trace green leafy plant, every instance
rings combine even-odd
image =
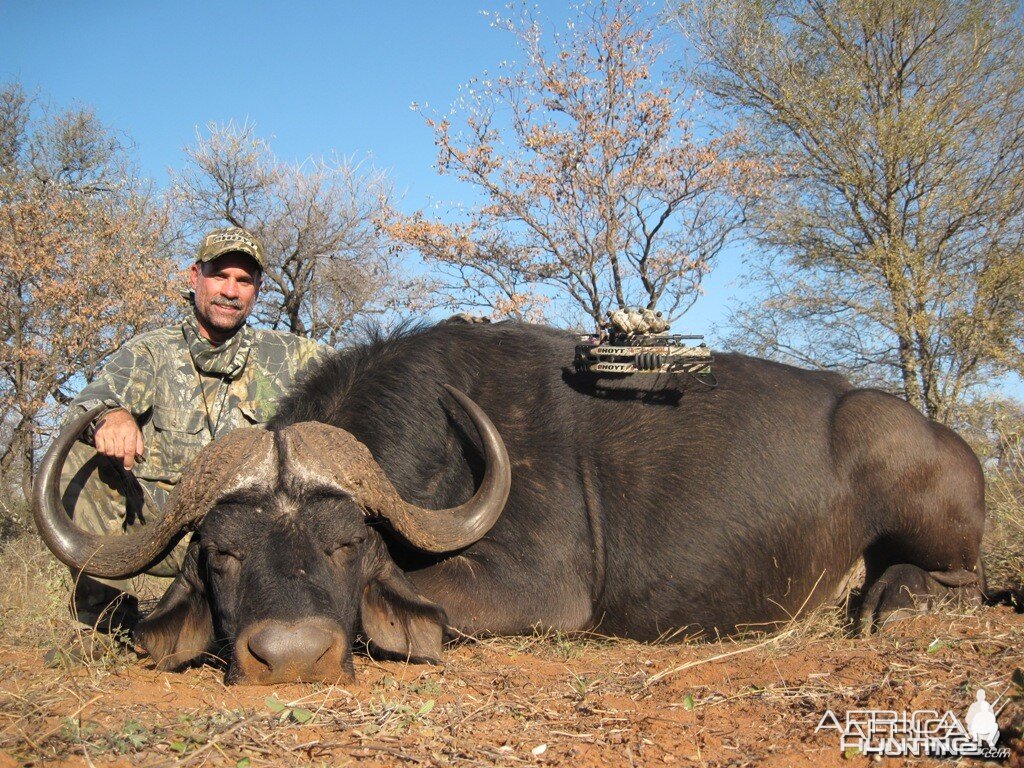
[[[314,713],[308,709],[283,703],[274,696],[270,696],[265,700],[265,704],[271,711],[279,715],[279,719],[283,721],[287,720],[291,720],[300,724],[304,724],[309,722],[314,718]]]

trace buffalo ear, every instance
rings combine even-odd
[[[180,573],[151,612],[136,626],[135,635],[154,661],[158,669],[164,671],[180,670],[211,649],[215,638],[212,617],[204,586],[198,571],[198,545],[192,543],[187,552]]]
[[[447,619],[443,609],[419,596],[405,577],[389,559],[382,574],[371,579],[365,586],[361,601],[361,620],[363,632],[374,648],[388,656],[416,662],[440,663],[442,656],[442,642]]]

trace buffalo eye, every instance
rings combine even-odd
[[[215,570],[222,573],[236,567],[240,564],[242,558],[240,554],[234,551],[217,549],[211,551],[209,554],[210,563]]]
[[[362,538],[347,540],[340,540],[325,548],[326,554],[330,557],[342,560],[346,560],[352,557],[363,540]]]

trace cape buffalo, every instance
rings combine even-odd
[[[202,451],[169,501],[163,519],[128,535],[95,536],[78,529],[62,511],[55,473],[69,439],[58,440],[41,472],[37,518],[45,540],[61,560],[94,575],[120,577],[141,571],[188,530],[194,530],[183,571],[138,629],[138,637],[162,669],[178,668],[210,652],[225,653],[228,682],[334,681],[352,674],[352,641],[362,635],[376,650],[416,660],[439,661],[444,640],[457,632],[507,634],[543,629],[583,630],[647,640],[673,632],[714,638],[748,628],[770,629],[829,598],[857,559],[864,555],[868,571],[860,625],[866,630],[919,595],[979,594],[978,561],[984,514],[983,475],[976,457],[958,436],[888,393],[852,387],[843,377],[734,354],[715,357],[716,386],[681,375],[635,375],[613,380],[573,371],[575,335],[545,327],[508,322],[491,325],[447,324],[405,331],[329,357],[286,398],[268,429],[242,429]]]

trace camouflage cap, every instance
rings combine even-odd
[[[229,252],[241,252],[253,258],[261,270],[264,269],[263,250],[262,246],[258,239],[246,230],[238,227],[231,227],[213,230],[204,237],[197,249],[197,262],[209,262]]]

